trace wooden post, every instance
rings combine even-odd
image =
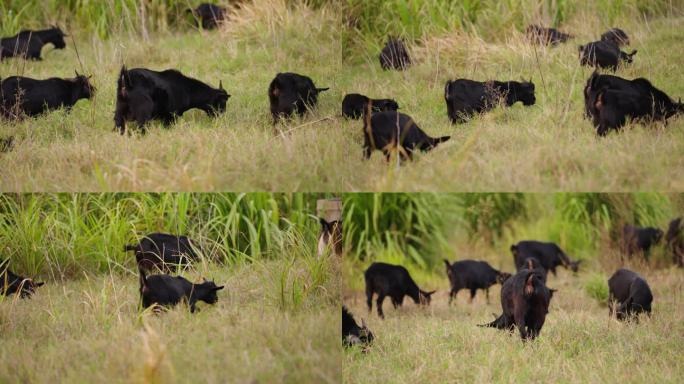
[[[338,221],[342,222],[342,203],[341,198],[335,198],[325,199],[321,199],[317,200],[317,217],[322,218],[328,222]]]

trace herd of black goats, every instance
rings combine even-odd
[[[211,304],[217,303],[218,298],[216,293],[225,286],[218,286],[212,281],[205,280],[201,283],[195,285],[181,276],[173,276],[163,273],[147,276],[146,272],[157,270],[165,272],[170,272],[176,268],[182,267],[198,259],[197,253],[198,245],[187,237],[160,233],[152,233],[141,239],[138,244],[124,246],[124,252],[134,251],[139,272],[141,301],[144,308],[152,307],[157,312],[164,307],[176,305],[182,301],[187,302],[191,312],[195,312],[197,300]],[[28,298],[35,293],[35,289],[43,285],[43,282],[37,282],[33,279],[20,276],[12,272],[9,268],[9,263],[7,259],[0,264],[0,292],[6,296],[15,295],[22,298]]]
[[[446,273],[450,283],[449,305],[460,290],[469,290],[471,303],[478,289],[484,290],[489,303],[489,288],[495,284],[501,284],[501,304],[503,313],[491,322],[480,326],[513,331],[517,328],[523,340],[531,340],[538,336],[545,321],[551,299],[556,290],[546,287],[547,275],[549,271],[555,276],[557,267],[561,266],[574,272],[578,271],[581,260],[572,261],[556,243],[533,241],[521,241],[510,247],[516,269],[515,274],[498,271],[484,261],[464,260],[451,263],[445,259]],[[428,292],[420,289],[403,266],[374,262],[364,273],[366,299],[369,313],[372,309],[372,297],[377,294],[376,306],[379,317],[384,319],[382,305],[385,298],[389,297],[395,309],[401,305],[405,296],[410,297],[416,304],[428,305],[435,291]],[[609,294],[608,303],[610,316],[622,321],[630,319],[636,322],[641,312],[651,315],[653,295],[646,280],[636,272],[621,267],[608,280]],[[665,236],[666,246],[677,266],[684,267],[684,224],[681,217],[670,222],[666,235],[659,228],[624,225],[620,244],[623,253],[630,257],[641,253],[648,261],[649,250]],[[360,327],[347,308],[342,306],[342,342],[345,347],[360,346],[365,353],[375,337],[364,323]]]
[[[161,233],[152,233],[145,236],[136,244],[124,245],[123,252],[134,252],[139,273],[139,286],[142,308],[152,307],[155,312],[159,312],[165,308],[184,302],[188,304],[191,313],[195,312],[198,300],[214,305],[218,300],[217,292],[225,287],[219,286],[212,281],[205,280],[201,283],[195,284],[180,276],[175,276],[165,273],[146,275],[149,271],[170,272],[186,267],[199,259],[196,250],[201,250],[199,243],[183,236]],[[0,295],[28,298],[45,282],[38,282],[33,279],[14,274],[9,268],[9,260],[0,260]],[[318,258],[322,257],[329,251],[339,257],[342,252],[342,227],[340,221],[327,221],[323,218],[319,218],[321,229],[318,237],[317,252]]]
[[[229,95],[220,83],[217,89],[172,69],[159,72],[144,68],[128,69],[124,64],[119,73],[114,118],[116,130],[125,135],[127,122],[135,122],[142,133],[150,120],[159,120],[168,126],[189,109],[201,109],[211,117],[225,112]],[[587,81],[584,91],[586,117],[591,118],[599,136],[621,128],[628,120],[647,121],[664,121],[676,114],[684,112],[684,104],[675,101],[644,78],[629,80],[595,71]],[[414,150],[428,151],[451,137],[432,138],[419,128],[410,116],[398,112],[399,105],[394,99],[372,99],[360,94],[346,94],[342,102],[342,115],[347,118],[364,118],[364,157],[369,158],[373,150],[381,150],[387,159],[395,149],[404,158],[411,158]],[[81,99],[90,99],[96,91],[89,77],[77,72],[74,78],[54,78],[39,80],[15,75],[1,80],[0,115],[7,119],[19,119],[25,116],[34,116],[59,108],[69,109]],[[448,116],[452,123],[462,123],[501,104],[510,106],[520,101],[526,106],[535,105],[535,87],[532,82],[502,81],[480,81],[457,79],[446,83],[444,93]],[[317,104],[319,93],[329,88],[317,88],[310,77],[294,73],[278,73],[269,86],[268,95],[274,127],[280,119],[303,114]],[[631,44],[628,35],[620,28],[613,28],[602,35],[600,40],[580,46],[580,64],[617,71],[622,65],[632,62],[636,51],[628,54],[620,50],[620,46]],[[1,39],[0,59],[11,57],[40,60],[42,46],[51,43],[58,49],[65,48],[64,34],[58,27],[35,31],[24,30],[15,36]],[[403,40],[390,37],[379,56],[382,69],[404,70],[413,63]],[[571,36],[552,28],[530,26],[525,33],[533,44],[554,45],[567,41]],[[203,4],[191,11],[204,28],[214,28],[227,18],[226,9],[210,4]],[[1,139],[0,150],[9,151],[13,144],[13,137]]]

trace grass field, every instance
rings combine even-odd
[[[365,216],[354,214],[345,223],[352,250],[342,266],[342,302],[349,307],[358,322],[363,318],[376,339],[367,354],[352,348],[344,354],[343,381],[349,383],[427,383],[544,382],[577,383],[595,382],[622,383],[656,382],[676,383],[684,380],[684,366],[682,362],[684,326],[684,270],[672,266],[671,254],[662,242],[651,249],[649,263],[639,256],[623,261],[619,246],[609,238],[613,227],[621,228],[623,220],[663,228],[671,218],[682,216],[682,195],[644,194],[530,194],[514,195],[480,194],[478,199],[469,194],[412,194],[374,194],[345,196],[345,210],[361,207],[373,212]],[[547,286],[558,290],[552,298],[548,316],[539,338],[527,343],[521,342],[519,334],[475,326],[492,321],[501,312],[500,285],[490,287],[490,303],[486,301],[484,291],[480,290],[472,304],[468,303],[469,293],[462,289],[453,305],[448,305],[449,283],[442,260],[484,260],[500,271],[515,272],[510,245],[522,240],[552,241],[557,243],[572,260],[582,260],[578,274],[559,268],[557,277],[549,274]],[[402,308],[395,310],[388,298],[384,304],[385,321],[378,318],[375,298],[372,313],[367,311],[363,272],[374,260],[405,266],[421,289],[428,291],[435,290],[430,306],[422,308],[406,297]],[[607,316],[608,279],[614,271],[624,266],[642,274],[650,284],[654,296],[653,315],[637,324],[620,322]],[[367,242],[365,247],[357,246],[356,242]]]
[[[616,24],[628,31],[638,52],[635,63],[618,74],[628,78],[644,76],[676,99],[684,94],[684,79],[676,69],[684,51],[679,33],[684,23],[678,8],[668,7],[660,14],[643,17],[633,11],[615,14],[608,19],[593,6],[568,14],[560,27],[578,37],[558,48],[534,48],[525,43],[519,24],[535,20],[518,15],[495,28],[496,12],[489,8],[478,17],[478,28],[459,26],[411,30],[409,45],[416,65],[405,72],[383,72],[376,60],[383,34],[351,30],[335,1],[315,8],[284,1],[247,3],[220,32],[169,29],[149,32],[147,40],[137,32],[112,27],[113,35],[103,41],[88,29],[70,31],[76,40],[85,72],[93,74],[98,93],[93,101],[80,101],[69,116],[61,111],[19,123],[0,122],[0,136],[16,136],[14,151],[0,155],[0,188],[5,191],[237,190],[310,191],[413,190],[448,191],[623,191],[644,190],[677,191],[683,187],[680,175],[684,169],[684,119],[672,119],[668,125],[630,125],[621,133],[598,140],[589,121],[582,118],[582,87],[591,70],[578,66],[576,46],[595,39],[606,29]],[[197,110],[188,113],[167,130],[155,122],[146,136],[122,137],[113,131],[115,80],[122,63],[159,69],[175,68],[216,86],[220,79],[231,96],[225,115],[213,120]],[[361,160],[362,124],[339,117],[343,94],[358,92],[374,97],[392,97],[430,135],[452,135],[451,142],[397,170],[376,154],[369,162]],[[461,77],[477,79],[532,79],[537,87],[537,106],[497,109],[464,125],[452,126],[447,119],[442,90],[446,80]],[[318,86],[332,88],[320,96],[318,108],[303,120],[296,119],[272,130],[266,90],[275,73],[293,71],[311,76]],[[32,77],[71,76],[75,68],[81,71],[71,40],[64,51],[45,49],[43,63],[6,60],[0,66],[0,77],[21,74]],[[401,23],[388,25],[388,33],[401,33]],[[429,24],[430,14],[418,12],[417,19]]]
[[[481,290],[472,304],[468,304],[466,292],[461,291],[457,301],[448,307],[448,280],[444,274],[425,281],[417,281],[425,289],[438,289],[429,308],[420,308],[408,299],[400,310],[395,311],[387,299],[384,306],[386,319],[380,321],[375,311],[368,315],[362,291],[348,289],[342,297],[357,319],[363,318],[377,339],[366,355],[355,349],[345,353],[343,375],[345,383],[420,383],[492,382],[639,383],[643,382],[676,383],[684,381],[684,366],[680,358],[683,352],[684,313],[682,309],[684,278],[680,270],[641,271],[651,285],[655,298],[652,318],[643,318],[639,324],[624,324],[608,318],[608,308],[589,297],[582,288],[592,274],[581,273],[576,277],[562,270],[557,278],[549,277],[548,285],[559,290],[554,296],[540,337],[533,342],[523,343],[517,333],[512,335],[492,328],[480,328],[475,325],[491,321],[494,313],[500,314],[499,285],[492,287],[488,305]]]
[[[186,304],[159,315],[139,309],[139,283],[136,275],[98,275],[84,274],[81,279],[62,282],[48,281],[30,301],[0,297],[0,333],[3,341],[0,347],[0,381],[41,383],[60,382],[180,383],[184,382],[233,383],[263,383],[338,382],[340,375],[339,319],[338,308],[329,292],[312,295],[297,309],[281,309],[276,283],[284,270],[290,269],[292,274],[289,278],[305,278],[307,265],[300,261],[291,265],[288,259],[232,268],[211,267],[201,273],[184,273],[187,278],[196,282],[204,276],[226,286],[219,294],[219,302],[212,306],[200,302],[200,312],[191,314]]]
[[[234,383],[338,383],[341,373],[341,348],[339,344],[339,259],[316,256],[317,223],[307,215],[316,196],[273,194],[162,194],[126,194],[30,195],[0,195],[0,260],[8,260],[11,271],[46,282],[31,299],[0,296],[0,382],[62,382],[183,383],[187,382]],[[157,231],[189,235],[201,249],[197,262],[178,273],[193,282],[201,282],[203,277],[225,286],[215,306],[199,302],[199,311],[192,315],[185,303],[159,315],[140,308],[139,280],[134,255],[123,251],[123,244],[134,243],[134,233],[145,234]]]

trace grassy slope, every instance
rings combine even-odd
[[[376,342],[367,355],[354,350],[345,353],[343,377],[347,383],[484,382],[599,382],[629,383],[652,382],[674,383],[684,381],[684,368],[680,357],[684,350],[681,340],[684,329],[683,299],[681,294],[684,278],[679,270],[646,271],[642,273],[650,283],[655,296],[653,317],[638,324],[622,324],[608,318],[608,308],[589,297],[582,288],[592,274],[580,273],[576,278],[562,269],[557,277],[550,276],[548,285],[560,290],[553,298],[547,320],[540,337],[532,343],[523,344],[517,334],[510,336],[506,332],[474,326],[493,320],[492,313],[500,313],[499,294],[500,286],[494,286],[490,293],[491,304],[487,304],[481,290],[472,305],[467,302],[468,294],[461,290],[456,303],[449,308],[447,301],[448,283],[444,274],[417,281],[426,289],[438,289],[429,308],[421,309],[408,298],[403,308],[395,312],[388,299],[384,306],[386,320],[380,320],[375,313],[368,315],[362,288],[357,284],[345,290],[344,301],[358,318],[363,317],[376,337]]]
[[[0,184],[3,190],[27,191],[146,190],[286,190],[303,189],[319,184],[326,169],[345,155],[334,148],[341,147],[344,139],[333,121],[314,122],[338,112],[339,88],[334,77],[340,70],[339,40],[331,30],[337,23],[338,15],[329,9],[313,11],[300,6],[289,10],[280,2],[265,2],[258,5],[246,6],[227,28],[218,32],[189,31],[182,34],[152,36],[149,42],[138,37],[122,36],[103,41],[84,33],[74,33],[86,72],[92,73],[99,92],[92,102],[80,101],[70,115],[59,112],[18,124],[0,123],[0,136],[15,134],[19,140],[13,152],[1,156]],[[142,66],[154,69],[176,68],[216,87],[220,79],[231,96],[226,114],[212,121],[201,111],[190,111],[168,130],[155,123],[145,137],[122,137],[112,131],[116,79],[123,61],[131,68]],[[318,109],[303,121],[296,120],[282,129],[286,130],[310,122],[285,138],[274,137],[268,105],[267,87],[277,72],[297,72],[310,76],[319,87],[329,86],[332,90],[321,95]],[[8,60],[0,64],[0,76],[5,77],[18,73],[37,78],[73,76],[73,70],[79,68],[73,47],[70,40],[64,51],[44,51],[45,60],[39,63]]]
[[[590,123],[582,118],[582,87],[591,70],[578,67],[575,45],[591,40],[608,27],[589,14],[570,19],[563,27],[579,37],[567,45],[537,52],[546,87],[541,83],[534,52],[517,33],[510,33],[505,43],[485,42],[477,37],[456,32],[434,36],[412,45],[417,65],[404,73],[381,71],[374,50],[368,52],[366,60],[353,59],[342,66],[339,34],[340,16],[332,7],[314,11],[299,7],[287,11],[281,2],[247,6],[224,31],[152,36],[150,42],[124,35],[104,42],[84,34],[75,33],[86,69],[93,74],[99,93],[94,102],[81,101],[70,116],[60,112],[14,125],[0,121],[0,136],[15,134],[19,140],[13,152],[0,155],[0,182],[3,190],[309,190],[351,191],[364,190],[487,190],[564,191],[681,190],[684,167],[683,119],[673,119],[668,127],[632,125],[621,134],[597,140]],[[121,62],[159,69],[174,67],[215,85],[221,78],[231,97],[226,115],[213,121],[198,111],[189,112],[168,130],[154,125],[146,137],[124,138],[112,132],[115,82]],[[361,161],[361,123],[338,118],[342,96],[351,91],[375,96],[393,96],[424,130],[433,135],[452,134],[452,142],[398,171],[387,166],[377,153],[370,162]],[[499,109],[464,126],[449,125],[442,94],[445,80],[458,77],[511,79],[532,78],[538,86],[538,105],[527,109],[517,105],[507,110]],[[623,20],[618,23],[631,34],[634,48],[639,50],[635,64],[619,74],[628,78],[645,76],[673,97],[684,95],[684,80],[676,67],[684,51],[684,45],[678,35],[684,20],[674,18],[643,21]],[[271,78],[279,71],[294,71],[310,75],[318,85],[332,88],[321,96],[319,108],[303,121],[296,120],[281,128],[294,130],[285,136],[274,137],[271,127],[266,90]],[[33,77],[70,76],[78,65],[71,45],[66,50],[47,52],[43,63],[25,63],[11,59],[0,64],[0,77],[20,72]]]
[[[219,301],[214,307],[201,303],[201,311],[191,316],[186,306],[180,306],[160,316],[138,312],[138,280],[132,275],[89,276],[83,280],[47,284],[30,300],[13,301],[9,298],[0,301],[0,360],[0,382],[243,382],[338,382],[340,376],[339,317],[335,296],[325,292],[338,289],[334,283],[309,296],[297,310],[280,311],[277,285],[282,271],[292,268],[290,279],[305,273],[303,264],[274,261],[231,270],[210,268],[205,275],[227,285],[219,294]],[[200,280],[200,274],[187,274],[191,280]]]
[[[586,19],[572,21],[563,28],[579,36],[570,43],[556,48],[538,50],[539,68],[534,48],[526,44],[521,34],[511,33],[505,43],[487,43],[475,37],[456,33],[432,37],[412,47],[418,64],[406,72],[382,72],[374,53],[342,78],[346,91],[354,90],[375,97],[395,97],[405,113],[410,114],[421,128],[433,136],[452,134],[452,141],[397,173],[388,170],[379,154],[356,175],[358,188],[388,190],[577,191],[680,190],[684,185],[678,176],[684,169],[683,157],[675,154],[684,153],[684,119],[673,119],[667,127],[631,125],[621,134],[597,140],[591,123],[583,118],[583,87],[592,70],[579,67],[576,46],[592,40],[607,28],[588,15]],[[684,45],[676,36],[684,24],[683,19],[661,19],[643,23],[621,23],[632,36],[632,48],[639,50],[634,65],[618,73],[625,78],[646,77],[674,98],[684,94],[684,79],[677,67],[684,50]],[[443,92],[445,80],[457,78],[516,80],[532,78],[537,88],[537,105],[527,108],[519,104],[505,110],[500,108],[465,125],[453,126],[447,120]],[[345,130],[357,132],[357,142],[361,142],[360,123],[344,123]]]

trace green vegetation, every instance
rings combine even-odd
[[[676,68],[684,52],[680,31],[684,22],[682,1],[645,1],[635,0],[586,2],[517,0],[513,1],[358,1],[308,2],[279,0],[244,2],[220,31],[198,31],[185,25],[189,20],[176,22],[175,10],[186,7],[180,2],[169,8],[161,1],[146,2],[149,32],[140,31],[139,12],[125,11],[126,1],[118,9],[105,2],[72,3],[53,14],[54,2],[28,2],[27,9],[5,28],[14,31],[21,25],[36,26],[65,20],[70,8],[99,15],[90,27],[85,15],[67,24],[79,52],[82,69],[70,37],[66,50],[45,49],[43,63],[7,60],[0,64],[0,77],[19,74],[37,78],[72,76],[74,69],[92,74],[98,93],[92,101],[81,101],[69,115],[62,111],[17,123],[0,121],[0,137],[16,136],[15,150],[1,155],[0,182],[4,191],[227,191],[561,191],[681,191],[684,164],[677,154],[684,153],[684,118],[674,118],[667,124],[629,124],[622,133],[599,139],[590,122],[583,117],[583,86],[592,69],[578,66],[577,45],[594,40],[609,27],[620,26],[632,36],[632,49],[639,50],[635,63],[617,74],[627,78],[645,77],[674,98],[684,95],[684,81]],[[145,136],[123,137],[112,131],[116,76],[123,63],[130,67],[173,68],[216,86],[221,79],[230,95],[226,114],[214,120],[199,111],[191,111],[167,129],[154,122]],[[452,135],[451,141],[401,167],[389,166],[377,152],[369,162],[361,158],[362,122],[340,118],[340,105],[344,94],[354,92],[376,97],[391,97],[430,135]],[[534,80],[538,103],[531,107],[500,108],[457,127],[448,122],[442,92],[446,80],[463,77],[477,79]],[[320,86],[332,88],[320,96],[318,108],[302,120],[296,119],[272,129],[266,90],[275,73],[292,71],[308,75]],[[376,59],[387,33],[404,36],[416,64],[405,72],[382,71]],[[556,26],[577,36],[568,43],[554,48],[529,46],[524,37],[524,26],[533,22]],[[98,39],[98,30],[106,31],[107,39]],[[19,2],[10,2],[15,16]],[[120,18],[115,11],[132,16]]]
[[[584,286],[586,294],[590,297],[594,299],[601,304],[607,304],[609,296],[609,290],[607,282],[608,277],[604,275],[599,273],[595,273],[595,274],[588,276]]]
[[[316,248],[319,225],[313,218],[316,194],[142,194],[4,195],[0,197],[0,257],[8,259],[11,270],[48,282],[29,300],[0,296],[0,360],[0,382],[189,382],[337,382],[340,375],[338,261],[333,258],[317,258]],[[133,254],[123,252],[123,245],[153,231],[186,234],[200,243],[204,252],[198,261],[179,273],[195,283],[204,277],[225,285],[215,306],[201,304],[200,312],[192,315],[184,304],[158,316],[140,309],[139,282]]]
[[[136,271],[135,263],[131,253],[123,253],[123,246],[134,242],[149,233],[158,232],[184,234],[197,241],[206,254],[202,255],[207,262],[218,262],[229,265],[246,264],[258,260],[279,258],[292,247],[315,244],[320,225],[314,216],[316,195],[292,194],[187,194],[165,193],[161,194],[70,194],[0,195],[0,248],[5,258],[10,258],[15,268],[29,275],[48,274],[63,277],[79,276],[82,272]]]
[[[505,1],[489,0],[468,0],[460,1],[438,0],[346,0],[345,20],[350,30],[345,41],[349,47],[357,47],[362,43],[368,48],[381,49],[380,44],[388,34],[414,39],[426,38],[432,36],[452,33],[456,30],[477,35],[489,41],[505,42],[512,31],[522,32],[530,24],[543,24],[550,27],[563,28],[567,24],[581,20],[589,15],[602,25],[615,25],[622,24],[636,17],[656,18],[676,15],[681,16],[684,9],[684,1],[652,0],[601,0],[597,1],[539,0],[509,0]]]
[[[344,383],[491,382],[637,383],[646,381],[674,383],[684,380],[684,373],[679,357],[684,351],[684,347],[675,336],[684,332],[684,311],[679,303],[684,274],[672,264],[669,254],[662,244],[652,250],[650,264],[637,257],[623,262],[612,238],[614,229],[626,222],[665,228],[671,219],[684,213],[684,195],[646,193],[628,194],[412,194],[350,194],[343,197],[346,215],[345,239],[350,250],[341,271],[344,282],[342,300],[359,321],[363,318],[376,338],[368,353],[353,349],[345,352],[343,374]],[[449,284],[442,259],[453,261],[465,259],[485,260],[498,269],[508,272],[515,271],[509,245],[525,238],[557,242],[571,258],[583,260],[578,274],[559,268],[557,277],[549,273],[547,286],[556,289],[541,336],[533,342],[521,343],[519,335],[475,326],[491,321],[494,313],[501,313],[499,284],[490,288],[490,302],[480,290],[473,303],[468,302],[469,294],[462,290],[453,304],[448,306]],[[437,290],[429,307],[420,307],[407,297],[402,308],[394,309],[387,299],[384,304],[385,321],[378,318],[374,301],[372,314],[367,311],[362,271],[374,260],[404,265],[423,290]],[[655,298],[652,318],[643,317],[639,323],[622,323],[607,317],[608,277],[621,266],[636,270],[648,280]]]
[[[2,23],[0,30],[4,34],[13,34],[22,29],[31,28],[43,28],[48,24],[54,24],[64,26],[67,30],[76,29],[86,30],[105,38],[125,31],[129,31],[146,34],[149,30],[158,31],[165,31],[174,27],[187,29],[195,24],[192,16],[186,13],[187,9],[195,7],[203,1],[195,0],[152,0],[148,1],[130,0],[115,0],[93,1],[71,0],[5,0],[0,5],[0,19]]]
[[[343,200],[345,215],[345,240],[350,251],[348,257],[355,262],[367,263],[389,257],[422,269],[443,271],[442,259],[483,258],[496,265],[513,268],[509,248],[511,244],[524,239],[533,239],[556,242],[572,257],[599,263],[604,252],[617,252],[616,243],[620,238],[622,227],[626,223],[642,226],[656,226],[666,231],[669,221],[684,213],[684,196],[677,194],[642,193],[628,194],[575,193],[541,194],[451,193],[434,194],[430,193],[376,193],[372,194],[345,194]],[[670,256],[662,245],[653,251],[653,266],[671,264]]]

